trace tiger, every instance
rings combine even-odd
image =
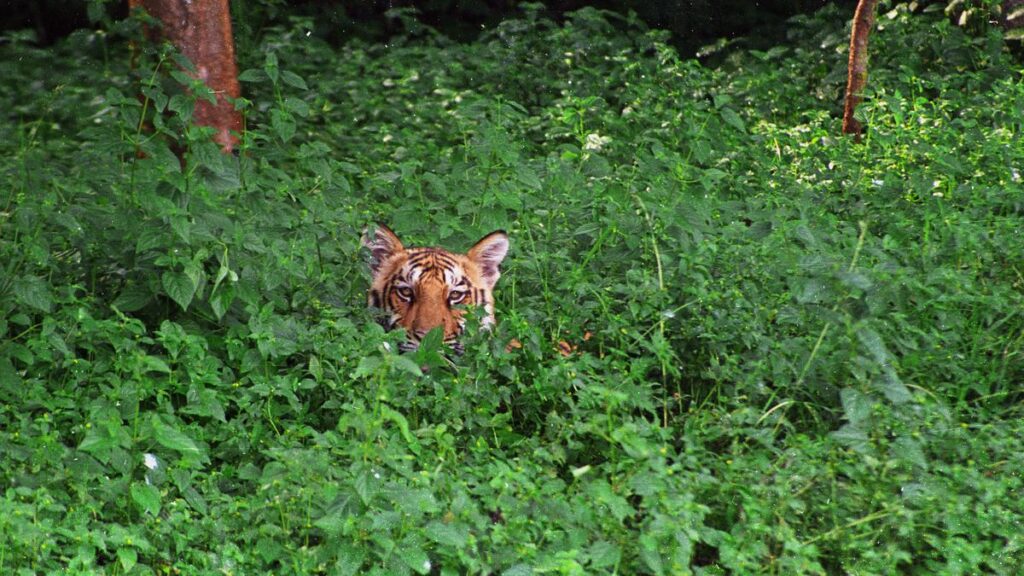
[[[368,295],[368,307],[383,312],[379,321],[388,331],[400,326],[406,331],[406,341],[398,345],[402,352],[415,351],[426,334],[435,327],[443,327],[443,341],[457,353],[461,353],[463,346],[457,341],[465,327],[465,306],[477,306],[481,311],[481,328],[488,329],[495,324],[493,289],[501,275],[500,266],[509,249],[509,237],[502,229],[485,235],[464,254],[453,253],[438,247],[405,247],[394,232],[380,223],[373,229],[364,232],[360,243],[369,250],[372,280]]]

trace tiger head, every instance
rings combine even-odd
[[[458,254],[436,247],[405,247],[395,234],[385,226],[379,224],[375,230],[363,234],[362,243],[370,251],[370,267],[373,277],[368,299],[369,306],[384,311],[381,322],[388,329],[404,327],[408,340],[399,347],[404,351],[415,350],[424,336],[434,327],[443,327],[444,342],[460,349],[456,340],[463,330],[465,306],[478,306],[482,312],[481,326],[488,327],[494,323],[494,303],[492,291],[500,276],[499,266],[508,251],[509,241],[504,231],[495,231],[485,236],[464,254]]]

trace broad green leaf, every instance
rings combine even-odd
[[[890,355],[880,335],[874,329],[863,325],[858,328],[856,333],[858,338],[874,359],[877,362],[881,365],[888,366],[890,359]]]
[[[529,565],[523,564],[516,564],[505,570],[501,574],[501,576],[533,576],[533,571]]]
[[[154,414],[151,419],[154,437],[158,443],[166,448],[180,452],[184,454],[198,455],[202,455],[202,452],[197,444],[185,434],[172,425],[167,424],[158,416]]]
[[[230,308],[235,296],[235,290],[234,286],[223,286],[210,295],[208,301],[212,309],[218,320],[222,319],[223,317]]]
[[[263,82],[269,79],[267,73],[261,69],[248,69],[239,74],[238,80],[242,82],[247,82],[256,83]]]
[[[106,429],[101,426],[93,426],[87,429],[85,436],[77,449],[90,453],[97,454],[105,452],[118,446],[118,442],[116,437],[108,433]]]
[[[417,546],[401,546],[396,552],[405,564],[414,571],[419,574],[429,574],[432,568],[432,564],[425,551]]]
[[[432,521],[426,527],[425,532],[428,538],[442,545],[460,548],[465,547],[468,541],[468,532],[459,528],[454,525],[438,521]]]
[[[23,276],[16,278],[13,284],[13,289],[18,302],[44,312],[50,312],[53,301],[49,284],[39,277],[33,276]]]
[[[159,514],[161,505],[161,498],[159,490],[152,485],[136,482],[131,485],[130,491],[132,499],[143,513],[149,514],[154,517]]]
[[[153,295],[149,288],[143,285],[134,283],[126,286],[110,305],[122,312],[134,312],[140,310],[152,301]]]
[[[309,105],[304,101],[297,98],[291,97],[284,100],[284,107],[291,113],[303,117],[307,117],[310,112]]]
[[[918,468],[924,469],[928,469],[928,461],[919,441],[909,436],[901,436],[892,444],[891,451],[894,457],[909,463]]]
[[[888,400],[897,405],[903,404],[912,399],[912,394],[893,369],[887,368],[877,380],[873,382],[874,387],[880,391]]]
[[[844,415],[848,422],[856,428],[862,429],[871,413],[872,401],[870,397],[853,388],[844,388],[840,393],[841,401],[844,411]]]
[[[401,371],[417,376],[422,376],[423,374],[422,369],[413,359],[406,355],[398,355],[393,357],[392,361],[395,368]]]
[[[382,363],[382,357],[377,355],[365,356],[361,358],[356,368],[352,374],[352,378],[359,378],[368,376],[374,373]]]
[[[168,270],[163,273],[161,278],[163,287],[166,294],[180,306],[183,310],[187,310],[196,292],[197,286],[189,276],[183,272],[179,271]]]
[[[639,540],[639,554],[644,563],[654,574],[659,575],[665,573],[663,560],[660,551],[660,547],[655,537],[650,534],[641,534]]]
[[[128,573],[137,564],[138,558],[138,553],[133,547],[119,547],[116,553],[123,572]]]
[[[158,357],[147,355],[142,358],[142,364],[146,372],[158,372],[166,374],[170,374],[172,372],[170,368],[164,360]]]
[[[14,367],[10,359],[5,357],[0,357],[0,390],[6,391],[6,393],[13,396],[20,392],[20,387],[23,380]]]
[[[865,444],[868,440],[866,432],[850,424],[845,424],[830,435],[842,444],[847,446],[856,447]]]
[[[271,126],[274,132],[282,141],[286,142],[290,141],[296,132],[296,124],[294,119],[291,114],[281,109],[275,109],[270,111]]]
[[[285,83],[301,90],[308,90],[307,85],[303,78],[291,71],[286,70],[281,72],[281,80]]]
[[[528,166],[524,164],[519,164],[516,169],[516,176],[517,180],[533,190],[540,190],[543,185],[536,173]]]
[[[739,115],[735,111],[730,108],[722,108],[720,112],[723,119],[727,124],[742,132],[746,132],[746,128],[745,123]]]
[[[366,550],[349,544],[339,544],[337,550],[337,559],[332,572],[332,576],[354,576],[362,572],[362,568],[366,555]]]
[[[386,419],[390,420],[397,425],[403,438],[409,446],[413,453],[420,454],[420,445],[416,438],[411,434],[407,420],[403,414],[386,405],[382,405],[381,410],[382,416]]]

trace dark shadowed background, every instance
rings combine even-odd
[[[316,33],[337,44],[354,35],[370,39],[383,39],[402,28],[398,19],[387,16],[394,9],[413,8],[420,21],[457,40],[471,40],[480,31],[521,10],[525,2],[514,0],[248,0],[231,4],[237,26],[257,28],[272,25],[296,16],[312,16],[316,25]],[[758,34],[749,41],[771,41],[780,24],[793,15],[815,10],[829,3],[822,0],[549,0],[538,3],[555,19],[587,5],[628,14],[631,10],[650,26],[670,31],[675,45],[684,53],[690,53],[715,40],[747,35],[756,29]],[[127,1],[79,0],[2,0],[0,4],[0,31],[32,29],[40,43],[48,44],[79,28],[90,27],[90,4],[93,17],[100,13],[117,18],[126,14]],[[851,15],[855,1],[832,2],[850,6]]]

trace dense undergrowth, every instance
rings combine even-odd
[[[715,70],[677,57],[662,35],[632,21],[586,9],[559,26],[530,12],[463,46],[407,21],[409,35],[387,46],[353,43],[337,51],[306,35],[308,21],[264,32],[259,49],[241,52],[247,125],[240,157],[223,156],[187,118],[193,103],[173,85],[174,57],[160,51],[144,55],[133,71],[120,35],[80,34],[44,53],[16,36],[0,47],[0,172],[0,561],[4,574],[894,574],[1014,574],[1024,562],[1024,439],[1019,386],[1024,375],[1024,191],[1024,82],[998,35],[970,37],[941,18],[896,9],[872,36],[871,93],[862,109],[869,131],[861,146],[838,136],[847,15],[830,10],[791,22],[791,42],[768,51],[734,52]],[[432,348],[401,356],[364,307],[368,276],[358,240],[361,228],[379,219],[413,243],[461,249],[494,227],[508,230],[514,245],[497,290],[499,325],[491,335],[473,334],[453,369]]]

